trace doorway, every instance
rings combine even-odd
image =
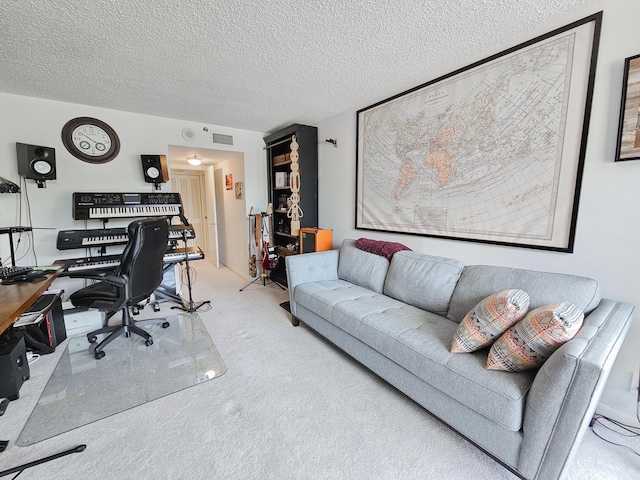
[[[245,274],[245,266],[249,263],[246,245],[247,231],[245,200],[237,200],[233,190],[227,190],[223,182],[220,186],[220,174],[232,174],[234,181],[244,181],[244,152],[227,151],[196,147],[169,145],[168,150],[171,189],[180,192],[189,223],[199,224],[196,240],[188,242],[190,246],[198,245],[205,253],[205,258],[218,268],[223,265],[240,274]],[[200,164],[195,166],[188,163],[194,156],[201,160]]]
[[[203,171],[192,170],[194,171],[171,171],[173,190],[180,194],[183,208],[185,216],[193,228],[196,240],[195,243],[205,252],[205,258],[209,259],[218,269],[219,263],[217,249],[217,245],[209,240],[210,235],[216,236],[216,231],[211,232],[209,226],[208,213],[209,209],[206,200],[205,175]],[[215,220],[213,224],[215,231]]]

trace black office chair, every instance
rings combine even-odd
[[[90,343],[96,343],[98,334],[109,333],[93,350],[96,360],[105,356],[104,347],[116,338],[123,334],[127,337],[134,333],[145,338],[147,347],[153,344],[153,337],[135,323],[161,323],[164,328],[170,326],[165,318],[158,318],[133,321],[129,309],[137,306],[151,295],[161,282],[163,277],[163,256],[168,246],[168,224],[166,216],[132,221],[128,227],[128,242],[120,258],[120,264],[113,273],[108,272],[90,271],[72,273],[69,277],[94,279],[100,281],[74,292],[70,297],[72,304],[77,307],[95,308],[106,312],[105,326],[110,317],[122,310],[122,324],[104,327],[86,335]]]

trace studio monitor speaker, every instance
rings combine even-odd
[[[169,179],[169,175],[167,163],[165,155],[141,155],[144,178],[146,183],[166,183]]]
[[[20,143],[16,143],[16,149],[19,175],[26,177],[28,179],[33,179],[37,181],[39,186],[46,180],[52,180],[56,179],[55,148],[26,144]]]
[[[0,397],[5,397],[12,401],[18,399],[20,388],[24,382],[29,379],[30,375],[29,366],[26,356],[26,350],[24,338],[19,338],[15,337],[0,345]]]

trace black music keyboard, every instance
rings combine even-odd
[[[81,248],[86,248],[98,246],[106,246],[124,244],[128,243],[128,238],[127,227],[122,228],[97,229],[77,230],[66,230],[58,232],[57,243],[57,249],[62,250]],[[169,241],[177,241],[183,239],[183,225],[169,225]],[[192,226],[187,227],[187,239],[195,239],[195,232]]]
[[[97,270],[110,269],[119,266],[121,254],[109,255],[71,259],[58,260],[57,262],[65,262],[67,265],[66,272],[73,272],[87,270]],[[167,250],[164,255],[163,262],[166,264],[170,264],[182,262],[186,259],[185,250],[182,248]],[[204,259],[204,254],[198,246],[188,248],[187,252],[189,261]]]
[[[86,270],[96,270],[111,269],[119,266],[120,262],[121,254],[117,254],[115,255],[107,255],[101,256],[70,259],[65,259],[60,261],[67,262],[66,272],[72,272]]]
[[[175,216],[181,214],[181,198],[179,193],[77,193],[73,194],[73,218],[77,220],[142,217],[165,216]]]
[[[165,264],[177,263],[182,262],[186,259],[185,250],[184,248],[175,248],[177,249],[168,250],[164,255],[163,260]],[[189,261],[196,260],[204,259],[204,254],[200,247],[193,246],[187,248],[187,253]]]

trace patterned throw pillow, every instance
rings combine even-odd
[[[584,319],[584,312],[572,303],[564,302],[540,307],[532,311],[522,320],[505,332],[492,346],[489,353],[486,368],[493,370],[500,370],[516,372],[534,368],[541,366],[552,353],[564,343],[573,338],[581,327]]]
[[[472,352],[490,345],[510,327],[522,319],[527,314],[530,300],[528,293],[518,289],[513,289],[494,293],[477,304],[464,318],[457,328],[450,350],[454,353]]]

